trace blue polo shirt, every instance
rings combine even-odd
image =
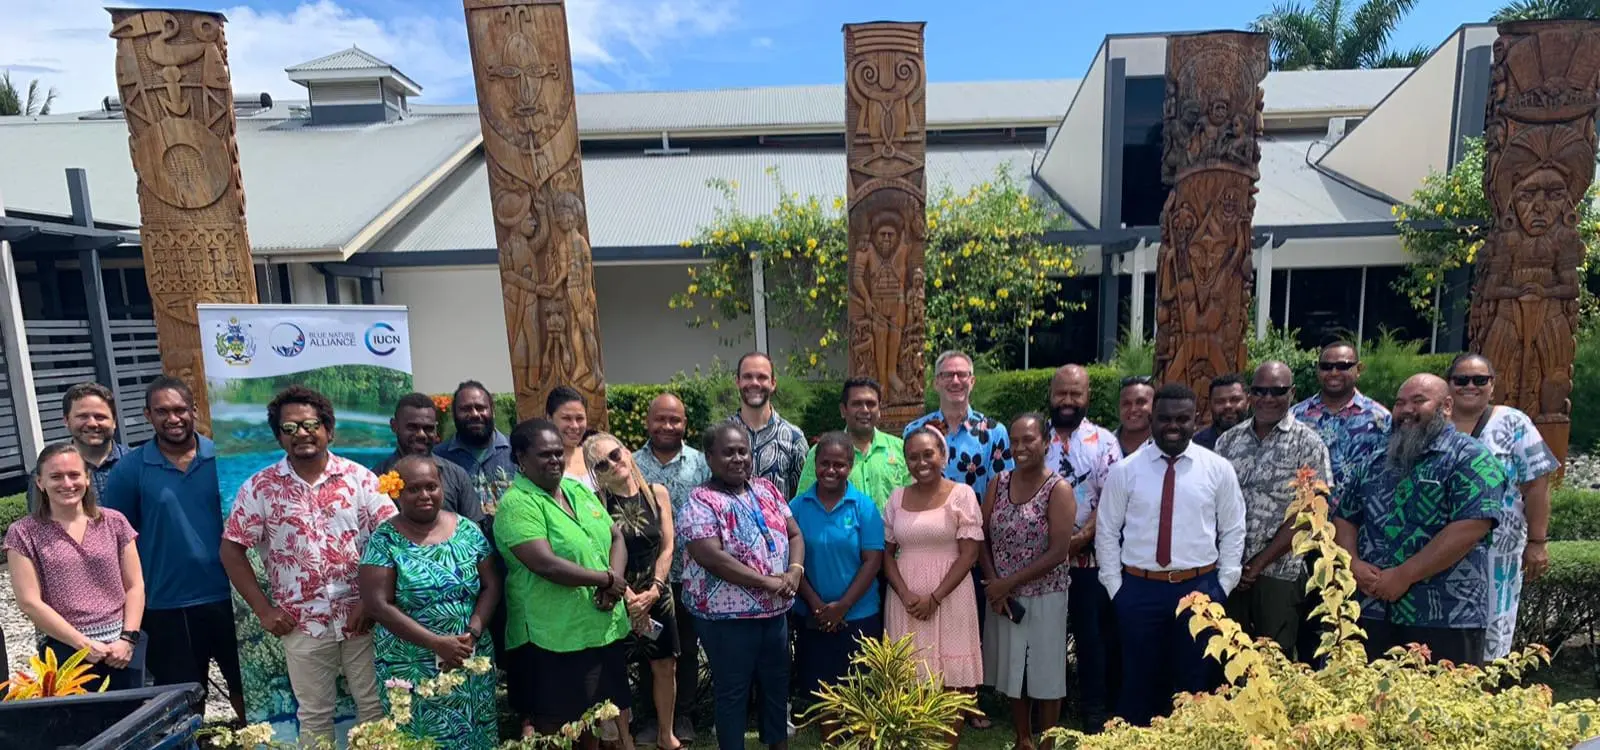
[[[175,609],[227,600],[230,596],[229,582],[220,560],[223,519],[214,442],[198,435],[198,450],[186,471],[179,471],[158,449],[156,438],[131,451],[109,474],[101,503],[124,514],[138,534],[137,547],[142,560],[148,609]]]
[[[790,508],[805,543],[805,578],[824,602],[836,601],[843,597],[861,566],[862,550],[882,551],[885,547],[883,521],[875,502],[852,484],[847,484],[845,495],[830,512],[822,508],[814,484],[790,502]],[[846,613],[845,620],[852,621],[878,614],[880,610],[879,583],[875,576],[867,591]],[[797,596],[793,607],[802,617],[810,614],[809,607]]]

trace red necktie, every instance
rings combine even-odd
[[[1162,490],[1160,516],[1156,554],[1157,565],[1166,569],[1171,563],[1171,532],[1176,478],[1175,465],[1179,457],[1171,456],[1161,456],[1167,463]]]

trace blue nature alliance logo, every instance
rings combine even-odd
[[[282,322],[274,327],[269,336],[269,347],[281,357],[290,358],[297,356],[306,349],[306,337],[304,331],[294,323]]]

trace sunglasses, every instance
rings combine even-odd
[[[1285,396],[1292,390],[1292,386],[1252,386],[1251,391],[1252,395],[1259,397],[1281,397]]]
[[[322,424],[319,419],[308,419],[300,422],[285,422],[279,425],[279,429],[282,434],[286,436],[292,436],[303,430],[308,434],[314,434],[321,428]]]
[[[1451,382],[1457,387],[1464,387],[1469,384],[1480,387],[1486,386],[1493,381],[1493,376],[1485,375],[1459,375],[1451,377]]]
[[[1123,378],[1120,385],[1121,388],[1126,388],[1135,385],[1141,385],[1148,386],[1152,384],[1153,380],[1152,376],[1144,375],[1135,375]]]
[[[614,465],[619,465],[622,459],[624,451],[620,446],[609,453],[607,457],[596,461],[593,467],[593,471],[598,474],[603,474],[608,473],[613,469]]]
[[[1322,372],[1336,371],[1348,371],[1357,365],[1357,362],[1349,361],[1324,362],[1318,362],[1318,367]]]

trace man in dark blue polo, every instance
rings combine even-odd
[[[129,450],[116,439],[117,424],[115,401],[111,390],[98,382],[84,382],[72,386],[63,395],[61,403],[62,418],[74,446],[83,458],[89,470],[89,477],[97,496],[104,495],[106,479],[112,469]],[[38,497],[36,485],[30,482],[27,493],[28,507],[30,511],[37,507]]]
[[[102,505],[122,511],[138,534],[137,545],[143,565],[147,605],[143,623],[149,642],[147,665],[159,686],[194,682],[207,686],[210,662],[215,659],[228,687],[229,699],[240,720],[244,719],[244,701],[229,582],[219,557],[223,520],[214,442],[194,432],[194,397],[184,381],[164,376],[153,381],[146,390],[144,416],[155,429],[155,437],[128,454],[107,477]]]

